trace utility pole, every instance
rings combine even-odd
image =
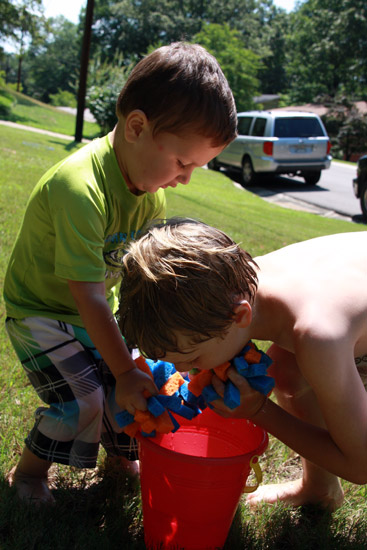
[[[91,36],[93,18],[94,0],[87,0],[87,6],[86,11],[85,24],[81,57],[80,74],[78,95],[77,114],[76,118],[75,139],[76,142],[82,142],[84,114],[87,79]]]

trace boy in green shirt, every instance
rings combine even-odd
[[[367,484],[367,292],[365,283],[367,272],[367,235],[365,231],[326,236],[291,245],[254,259],[223,232],[199,222],[173,219],[150,230],[130,246],[123,260],[125,268],[121,290],[120,324],[127,340],[153,359],[157,358],[173,363],[178,371],[213,369],[237,356],[242,357],[245,346],[252,339],[274,342],[268,353],[274,361],[268,372],[275,380],[277,403],[250,387],[246,380],[233,367],[228,370],[229,379],[240,389],[241,403],[231,411],[220,398],[212,402],[215,411],[222,415],[249,418],[302,456],[303,478],[286,483],[265,486],[248,497],[250,503],[283,501],[297,506],[317,502],[334,511],[343,501],[343,493],[338,476],[357,484]],[[220,396],[224,396],[224,385],[218,377],[213,377],[213,386]]]
[[[47,484],[47,472],[53,462],[83,467],[94,467],[100,441],[110,456],[119,456],[127,468],[137,458],[136,449],[116,425],[114,418],[116,407],[134,413],[136,409],[146,410],[145,390],[155,393],[156,389],[149,377],[137,369],[113,317],[117,306],[117,289],[121,279],[121,262],[127,243],[136,237],[148,220],[161,219],[165,216],[164,188],[188,183],[194,168],[205,164],[236,136],[236,112],[232,94],[217,61],[202,46],[176,43],[158,49],[138,63],[116,101],[117,124],[110,134],[87,145],[49,170],[39,181],[31,195],[9,263],[4,286],[8,334],[31,382],[46,406],[37,409],[35,425],[26,440],[26,447],[12,477],[21,499],[52,502],[53,498]]]

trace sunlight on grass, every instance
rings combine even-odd
[[[28,126],[49,130],[53,132],[74,136],[75,132],[76,116],[69,113],[64,112],[51,105],[46,104],[19,93],[7,88],[6,90],[14,99],[14,104],[10,115],[6,118],[7,120]],[[98,124],[84,121],[83,128],[83,138],[92,139],[100,134],[100,128]]]
[[[365,230],[365,226],[343,221],[325,218],[304,212],[290,210],[267,202],[248,191],[237,187],[226,177],[220,173],[202,169],[196,169],[189,186],[179,186],[174,189],[167,189],[168,215],[188,216],[218,227],[226,232],[254,256],[266,253],[292,243],[323,235],[344,232]]]

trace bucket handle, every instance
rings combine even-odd
[[[258,455],[254,455],[250,460],[250,466],[253,470],[255,474],[256,480],[256,484],[248,486],[246,485],[243,490],[243,493],[250,493],[255,491],[258,487],[261,482],[263,477],[261,468],[259,464],[259,457]]]

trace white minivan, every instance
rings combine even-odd
[[[244,186],[249,186],[255,183],[260,175],[267,175],[286,174],[291,176],[298,175],[302,176],[307,184],[316,185],[321,176],[321,170],[329,168],[332,158],[330,154],[331,144],[324,126],[319,116],[309,112],[277,110],[273,111],[251,111],[238,113],[238,136],[216,157],[208,165],[209,169],[218,170],[221,166],[241,171],[242,182]]]

